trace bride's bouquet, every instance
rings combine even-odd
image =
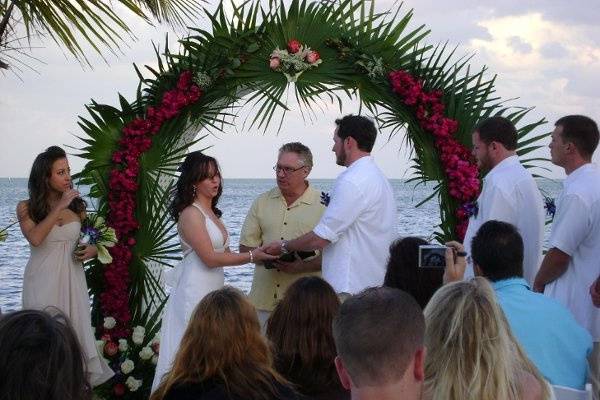
[[[92,213],[87,215],[81,226],[81,231],[79,237],[79,246],[86,245],[95,245],[97,248],[97,258],[100,263],[105,264],[110,264],[112,261],[112,257],[107,248],[115,245],[117,241],[115,230],[105,224],[105,219],[97,214]]]

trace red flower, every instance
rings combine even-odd
[[[113,388],[113,392],[115,396],[120,397],[124,395],[126,391],[126,389],[125,385],[121,383],[117,383]]]
[[[474,200],[477,196],[479,189],[478,169],[468,149],[452,137],[458,129],[458,121],[444,116],[445,107],[442,101],[443,94],[440,90],[424,91],[422,82],[406,71],[399,70],[390,72],[389,78],[392,91],[400,96],[403,103],[414,108],[417,120],[421,128],[435,137],[435,144],[439,157],[448,179],[448,194],[461,203]],[[468,222],[468,216],[459,208],[456,212],[456,216],[459,220],[455,228],[456,233],[461,241],[464,236]]]
[[[106,343],[104,347],[104,352],[110,357],[114,356],[118,351],[118,345],[115,343],[111,341],[107,343]]]
[[[300,51],[301,45],[301,44],[298,40],[294,39],[292,39],[288,42],[287,47],[287,49],[289,53],[294,54]]]
[[[129,265],[133,256],[131,249],[136,243],[134,236],[140,225],[135,216],[137,181],[140,170],[140,156],[152,147],[152,136],[159,132],[162,125],[166,120],[176,117],[187,106],[197,101],[202,95],[202,90],[192,82],[192,71],[183,71],[178,78],[176,87],[165,92],[157,106],[146,108],[145,118],[138,117],[126,124],[122,130],[123,134],[118,143],[120,148],[114,152],[111,159],[116,164],[109,174],[109,210],[107,218],[108,225],[115,229],[119,242],[109,250],[114,262],[104,267],[105,289],[99,296],[103,315],[109,315],[115,318],[117,325],[111,330],[112,338],[121,338],[129,336],[131,316],[129,309]],[[109,341],[105,346],[105,352],[110,355],[115,355],[119,348],[108,336]],[[125,388],[121,383],[114,387],[115,395],[122,396],[125,392]]]

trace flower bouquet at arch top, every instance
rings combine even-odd
[[[299,76],[305,71],[311,68],[317,67],[322,61],[318,52],[313,50],[309,47],[304,45],[294,38],[287,43],[287,49],[281,50],[277,48],[271,53],[270,58],[269,65],[272,70],[283,73],[289,82],[296,82]]]

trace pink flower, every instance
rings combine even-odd
[[[107,342],[104,348],[104,353],[110,357],[114,356],[118,351],[118,346],[116,343],[112,342]]]
[[[319,60],[320,58],[320,56],[318,52],[316,51],[310,51],[306,56],[306,61],[311,64],[313,64]]]
[[[280,66],[281,62],[280,58],[278,57],[273,57],[270,59],[269,66],[272,70],[278,69],[277,68]]]
[[[298,40],[294,39],[292,39],[288,42],[287,47],[289,53],[294,54],[300,51],[301,44]]]

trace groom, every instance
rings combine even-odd
[[[368,287],[379,286],[383,283],[390,244],[395,237],[396,207],[392,189],[387,179],[375,163],[370,154],[376,140],[377,132],[372,121],[362,116],[348,115],[335,121],[337,126],[333,136],[334,144],[332,150],[335,154],[337,165],[348,167],[335,181],[329,204],[316,227],[310,232],[292,240],[274,241],[265,248],[266,252],[277,255],[296,251],[323,250],[322,273],[323,277],[343,299],[349,295],[357,293]]]

